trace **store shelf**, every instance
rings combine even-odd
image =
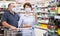
[[[48,24],[49,20],[38,20],[38,22],[43,23],[44,23]]]
[[[5,0],[8,1],[16,1],[14,0]]]
[[[0,14],[3,14],[5,12],[0,12]]]
[[[49,6],[42,6],[38,5],[39,8],[47,8]]]
[[[46,29],[50,32],[59,32],[56,30],[54,30]]]
[[[35,25],[35,28],[46,30],[49,28],[44,28],[40,26]]]
[[[41,9],[36,11],[37,13],[38,23],[40,23],[40,26],[36,26],[36,28],[44,29],[47,30],[49,28],[47,28],[49,21],[49,17],[48,6],[38,6],[39,9]]]
[[[45,18],[50,18],[47,16],[43,16],[39,15],[36,17]]]
[[[50,13],[47,11],[37,11],[35,12],[46,13]]]
[[[60,19],[60,16],[54,16],[55,19]]]

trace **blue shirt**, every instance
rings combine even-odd
[[[18,21],[18,26],[21,27],[21,25],[26,24],[31,24],[32,26],[33,27],[34,27],[35,21],[35,16],[32,14],[28,16],[25,15],[21,16],[19,22]]]
[[[15,12],[13,16],[12,12],[11,14],[10,11],[6,11],[3,15],[2,18],[2,22],[5,21],[9,24],[13,26],[18,27],[19,15],[16,13]]]

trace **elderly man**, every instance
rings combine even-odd
[[[2,24],[5,28],[6,26],[6,29],[10,30],[8,29],[17,30],[18,27],[19,15],[17,14],[15,8],[16,10],[15,5],[14,3],[10,3],[8,6],[8,10],[6,11],[5,12],[2,17]]]

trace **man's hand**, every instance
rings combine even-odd
[[[18,30],[17,29],[17,28],[11,25],[10,25],[5,21],[3,21],[2,24],[3,26],[11,29],[14,31]]]
[[[17,28],[13,26],[10,27],[10,29],[14,30],[12,31],[17,31]]]

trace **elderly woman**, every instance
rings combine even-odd
[[[22,30],[22,32],[23,36],[35,36],[34,31],[34,25],[36,22],[36,16],[34,12],[33,13],[31,12],[32,8],[31,4],[29,3],[25,3],[24,6],[23,6],[25,11],[26,11],[24,15],[20,17],[20,19],[18,23],[18,26],[24,28],[26,28]]]

